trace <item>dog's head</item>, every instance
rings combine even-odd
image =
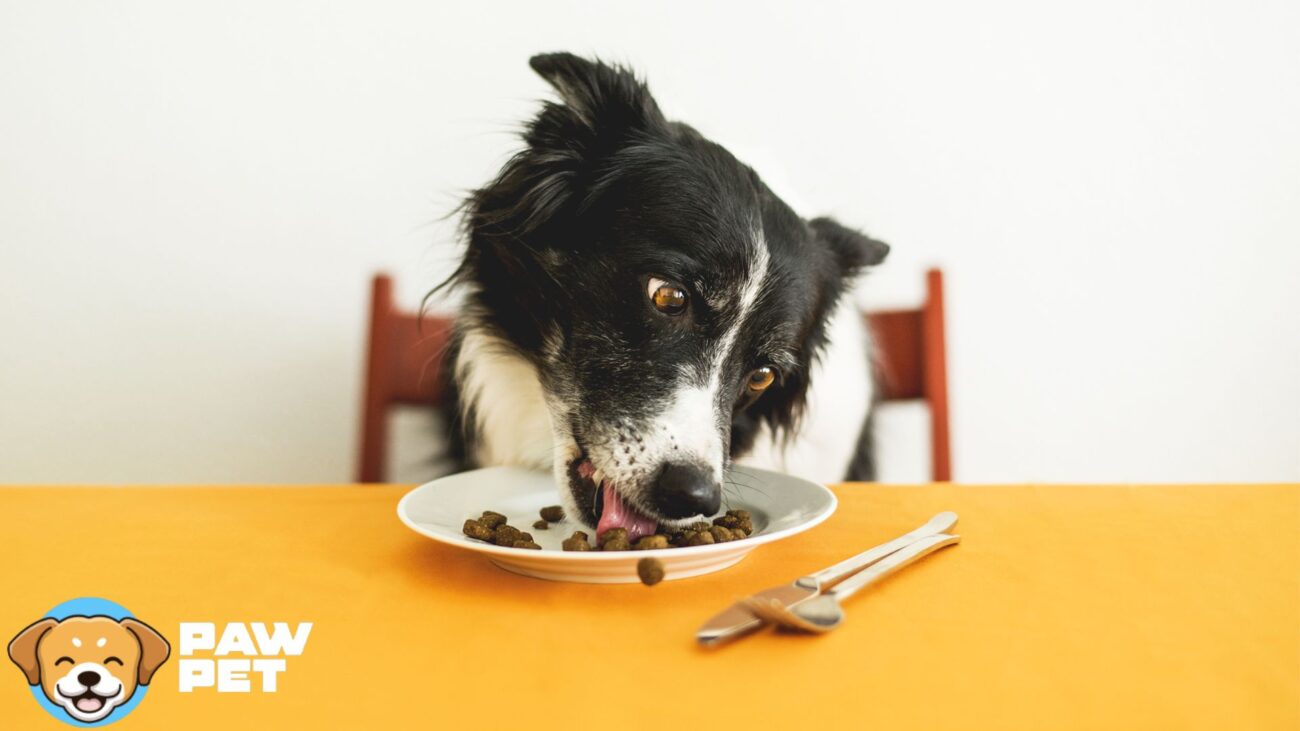
[[[29,684],[39,685],[48,699],[61,707],[77,721],[90,722],[102,720],[131,698],[139,685],[147,685],[155,672],[167,659],[171,649],[165,639],[146,624],[130,618],[116,620],[105,616],[83,617],[77,616],[59,620],[47,618],[34,623],[19,633],[8,645],[9,656],[24,673]]]
[[[796,428],[812,364],[825,340],[826,317],[859,271],[882,260],[889,247],[825,218],[804,220],[768,189],[750,168],[688,126],[666,120],[645,84],[625,69],[561,53],[533,57],[531,67],[559,91],[562,103],[547,103],[523,134],[526,145],[487,186],[474,192],[466,205],[467,253],[453,281],[467,285],[466,319],[500,337],[538,368],[556,440],[555,470],[570,503],[587,523],[646,531],[656,522],[681,523],[719,510],[723,475],[731,457],[750,447],[756,426],[765,422],[778,435]]]

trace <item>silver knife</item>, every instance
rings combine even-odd
[[[702,646],[711,647],[744,635],[762,626],[764,622],[755,616],[745,605],[746,600],[757,599],[779,602],[789,609],[815,597],[824,590],[920,539],[946,532],[956,524],[958,517],[954,512],[946,511],[936,515],[919,528],[883,544],[877,546],[815,573],[798,578],[792,582],[767,589],[740,600],[705,622],[697,632],[696,639]]]

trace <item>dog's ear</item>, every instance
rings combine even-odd
[[[772,433],[787,441],[796,435],[806,404],[806,396],[809,383],[807,375],[829,341],[827,326],[831,308],[852,290],[854,277],[864,269],[882,263],[889,251],[889,246],[845,226],[830,218],[821,217],[808,221],[813,237],[812,246],[823,248],[817,253],[823,257],[828,255],[833,264],[823,268],[819,285],[822,293],[811,320],[811,326],[804,331],[799,352],[800,367],[786,377],[781,388],[757,401],[749,411],[750,419],[766,421]]]
[[[510,247],[520,244],[529,245],[530,234],[565,211],[574,208],[599,174],[600,163],[629,140],[651,136],[668,125],[646,86],[628,70],[562,52],[533,56],[529,65],[558,91],[563,103],[546,102],[538,115],[528,125],[522,136],[528,147],[509,160],[493,182],[472,193],[466,203],[465,225],[472,236]]]
[[[529,60],[530,67],[557,90],[567,109],[593,133],[598,140],[612,141],[634,131],[647,131],[660,128],[666,121],[645,83],[626,68],[561,52],[536,55]],[[549,113],[561,111],[549,105],[539,122]]]
[[[8,654],[11,659],[24,673],[29,684],[36,685],[40,684],[41,673],[37,655],[37,648],[41,639],[47,632],[58,624],[58,620],[51,618],[44,618],[28,626],[12,639],[8,646]]]
[[[818,238],[828,246],[843,270],[844,276],[851,277],[867,267],[878,265],[885,259],[890,249],[888,245],[847,227],[830,218],[822,217],[811,220],[809,224]]]
[[[546,248],[572,245],[572,236],[551,235],[551,230],[571,232],[572,219],[588,201],[603,175],[608,158],[633,143],[667,134],[668,125],[646,85],[627,69],[567,53],[549,53],[530,58],[530,66],[559,92],[561,103],[547,102],[522,133],[527,147],[511,158],[491,182],[470,194],[464,205],[463,225],[469,236],[470,246],[460,268],[443,285],[466,281],[476,269],[481,278],[498,277],[508,281],[547,282],[553,277],[541,252]],[[521,312],[533,304],[519,301]]]
[[[127,618],[121,619],[120,624],[135,636],[141,647],[141,657],[138,669],[138,685],[148,685],[154,674],[164,663],[170,655],[170,645],[164,637],[148,625],[133,618]]]

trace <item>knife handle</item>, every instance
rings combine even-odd
[[[881,560],[838,584],[830,592],[838,601],[846,599],[858,591],[886,577],[937,550],[960,542],[960,536],[956,535],[939,534],[920,539]]]
[[[910,532],[881,545],[874,547],[809,576],[817,582],[818,588],[824,589],[851,576],[864,568],[873,564],[920,539],[943,533],[952,528],[957,522],[958,516],[950,511],[944,511],[934,516],[925,524]]]

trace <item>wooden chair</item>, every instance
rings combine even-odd
[[[385,458],[388,442],[388,410],[395,405],[439,406],[443,397],[439,367],[452,327],[453,319],[399,311],[393,302],[391,277],[381,274],[373,277],[358,482],[383,482],[385,475]],[[874,312],[863,316],[874,337],[883,399],[887,401],[927,400],[931,411],[932,475],[937,482],[951,480],[942,275],[938,269],[927,271],[927,298],[920,309]]]
[[[928,401],[931,419],[931,463],[933,480],[944,482],[952,480],[949,431],[949,417],[946,366],[946,346],[943,279],[940,269],[929,269],[926,274],[926,300],[919,309],[892,310],[867,313],[864,317],[873,337],[882,399],[888,402],[918,400]]]
[[[388,444],[388,410],[400,404],[436,408],[442,401],[441,358],[452,330],[453,320],[449,318],[419,315],[398,310],[393,299],[391,277],[380,274],[373,277],[372,286],[360,453],[357,480],[364,483],[381,482],[385,479],[385,460]]]

